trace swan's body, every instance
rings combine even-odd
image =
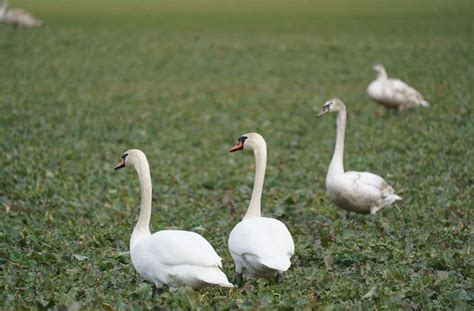
[[[236,270],[242,272],[243,267],[252,274],[261,277],[273,277],[278,273],[288,270],[291,264],[290,259],[294,251],[294,245],[291,235],[285,225],[281,222],[275,219],[264,217],[252,217],[254,218],[245,219],[236,225],[232,231],[229,238],[229,248],[237,268]]]
[[[261,277],[272,277],[276,276],[278,281],[282,272],[288,270],[291,264],[290,259],[294,252],[294,245],[292,237],[290,233],[284,224],[278,220],[261,216],[261,198],[263,187],[264,177],[266,166],[266,143],[261,135],[254,133],[249,133],[239,137],[239,143],[230,150],[231,152],[241,150],[245,148],[250,148],[254,150],[256,162],[256,172],[252,197],[247,212],[242,221],[235,226],[230,234],[228,244],[231,255],[234,260],[236,267],[237,279],[241,280],[244,267],[250,274]]]
[[[150,234],[149,225],[151,213],[151,181],[148,163],[145,154],[139,150],[133,149],[123,154],[122,161],[115,167],[117,169],[130,165],[134,167],[139,175],[141,190],[141,207],[139,219],[132,234],[130,242],[130,252],[133,265],[142,278],[154,283],[156,287],[160,288],[164,285],[175,287],[186,285],[196,288],[212,284],[228,287],[232,287],[224,273],[220,270],[221,264],[221,259],[207,240],[197,233],[178,230],[165,230]]]
[[[367,89],[367,93],[371,99],[380,104],[389,108],[397,108],[401,110],[411,108],[422,106],[423,107],[428,107],[429,103],[425,101],[421,93],[401,80],[388,78],[385,68],[381,65],[375,65],[374,70],[377,75],[377,79],[370,83]]]
[[[334,204],[346,210],[365,214],[367,213],[374,214],[379,210],[391,204],[395,201],[402,199],[395,194],[393,189],[384,179],[377,175],[367,172],[345,172],[344,175],[332,174],[328,174],[326,181],[327,195]]]
[[[348,211],[366,214],[374,214],[381,209],[392,204],[394,202],[402,198],[395,194],[393,188],[381,177],[368,172],[344,172],[343,162],[344,140],[346,120],[346,109],[344,103],[338,99],[333,99],[326,102],[318,116],[321,116],[329,112],[337,112],[337,134],[335,150],[327,173],[326,182],[327,194],[330,200],[338,207]]]
[[[8,7],[8,0],[4,0],[1,8],[0,9],[0,21],[5,23],[10,24],[17,28],[20,27],[37,27],[41,25],[42,21],[34,17],[28,12],[22,9],[16,9],[18,8],[10,9]]]
[[[176,287],[188,285],[194,288],[199,288],[205,285],[212,284],[217,284],[223,286],[231,286],[223,272],[219,269],[221,266],[221,259],[210,244],[200,235],[194,232],[175,230],[165,230],[143,237],[131,250],[131,256],[133,265],[142,278],[153,282],[159,288],[165,284],[171,287]]]

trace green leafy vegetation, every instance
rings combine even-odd
[[[162,307],[171,308],[250,308],[405,309],[473,309],[472,223],[474,138],[472,91],[474,71],[473,8],[471,1],[311,1],[121,1],[24,0],[10,3],[29,10],[45,22],[42,28],[16,31],[2,24],[0,30],[0,227],[0,280],[2,309],[69,307],[120,309]],[[133,170],[114,172],[112,168],[124,150],[139,147],[148,155],[154,188],[152,231],[174,227],[198,232],[208,239],[223,259],[225,273],[233,280],[234,266],[226,245],[229,232],[244,214],[251,195],[254,161],[250,151],[236,155],[226,152],[241,134],[250,131],[262,133],[268,144],[268,165],[263,198],[263,214],[285,221],[297,245],[292,266],[280,284],[252,278],[241,288],[172,289],[152,299],[152,286],[140,279],[129,261],[128,242],[138,214],[139,198],[138,180]],[[342,97],[348,108],[345,167],[349,170],[367,170],[385,177],[404,200],[372,217],[352,214],[347,218],[326,199],[324,181],[335,141],[335,118],[316,119],[315,113],[329,97]],[[364,91],[374,77],[370,67],[376,62],[384,63],[390,75],[409,82],[423,93],[432,107],[403,113],[388,111],[370,101]]]

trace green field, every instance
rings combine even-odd
[[[42,28],[16,30],[0,24],[0,285],[2,309],[69,307],[73,308],[136,309],[157,307],[206,309],[304,307],[335,309],[473,309],[473,277],[474,118],[473,107],[474,65],[474,6],[471,1],[359,1],[259,0],[134,1],[10,0],[12,7],[26,8],[44,21]],[[266,280],[250,278],[242,288],[171,289],[152,299],[152,286],[141,280],[131,264],[128,252],[129,239],[138,215],[139,197],[138,178],[133,170],[112,171],[124,150],[138,147],[148,155],[154,188],[151,231],[174,227],[195,231],[207,238],[223,258],[224,270],[232,281],[235,268],[227,248],[227,235],[247,210],[254,174],[254,159],[250,151],[231,155],[227,151],[242,133],[251,131],[262,133],[268,143],[268,165],[263,197],[263,214],[285,221],[295,241],[296,252],[280,286]],[[345,156],[345,169],[374,172],[386,178],[404,200],[372,217],[351,214],[348,218],[325,198],[325,178],[335,139],[335,116],[316,119],[316,113],[327,99],[336,96],[344,100],[348,109]],[[432,107],[400,113],[383,109],[370,101],[364,90],[374,77],[370,66],[377,61],[385,65],[389,74],[407,81],[425,94]],[[364,296],[376,285],[376,294]]]

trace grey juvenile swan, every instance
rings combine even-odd
[[[375,215],[379,210],[390,205],[394,202],[402,198],[395,194],[393,188],[381,177],[369,172],[345,172],[343,164],[344,145],[344,141],[346,121],[346,108],[341,99],[334,98],[327,101],[319,112],[318,117],[322,116],[330,112],[337,112],[337,133],[335,149],[327,174],[326,181],[327,194],[330,200],[338,207],[345,210],[358,213]]]
[[[374,101],[388,108],[397,108],[401,110],[422,106],[423,107],[428,107],[429,103],[425,101],[421,93],[401,80],[388,78],[385,68],[381,64],[377,64],[372,67],[378,77],[368,86],[367,91],[368,96]]]

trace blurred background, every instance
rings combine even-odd
[[[4,308],[149,308],[159,305],[170,309],[212,306],[216,308],[303,307],[346,309],[381,307],[411,309],[468,309],[472,302],[472,256],[469,243],[472,232],[473,162],[473,108],[472,104],[474,5],[464,0],[259,1],[59,0],[10,0],[10,6],[25,9],[44,22],[40,27],[27,29],[0,23],[0,227],[1,300]],[[250,152],[229,155],[227,151],[241,134],[255,130],[264,136],[268,145],[268,164],[263,197],[263,214],[285,221],[295,240],[296,250],[292,267],[281,285],[252,279],[241,289],[170,290],[151,300],[152,286],[142,281],[129,262],[128,241],[138,215],[139,197],[138,180],[132,170],[113,172],[113,166],[125,150],[138,147],[148,155],[154,187],[151,231],[173,228],[197,231],[209,240],[223,258],[225,273],[231,278],[235,269],[227,249],[227,235],[245,213],[252,190],[254,159]],[[348,218],[326,199],[324,181],[335,141],[335,119],[316,119],[315,114],[327,99],[337,96],[345,101],[348,111],[345,165],[347,170],[371,171],[385,177],[404,200],[373,218],[358,215]],[[367,98],[366,87],[374,78],[372,64],[383,63],[389,74],[408,82],[422,92],[432,107],[401,113],[384,109]]]

